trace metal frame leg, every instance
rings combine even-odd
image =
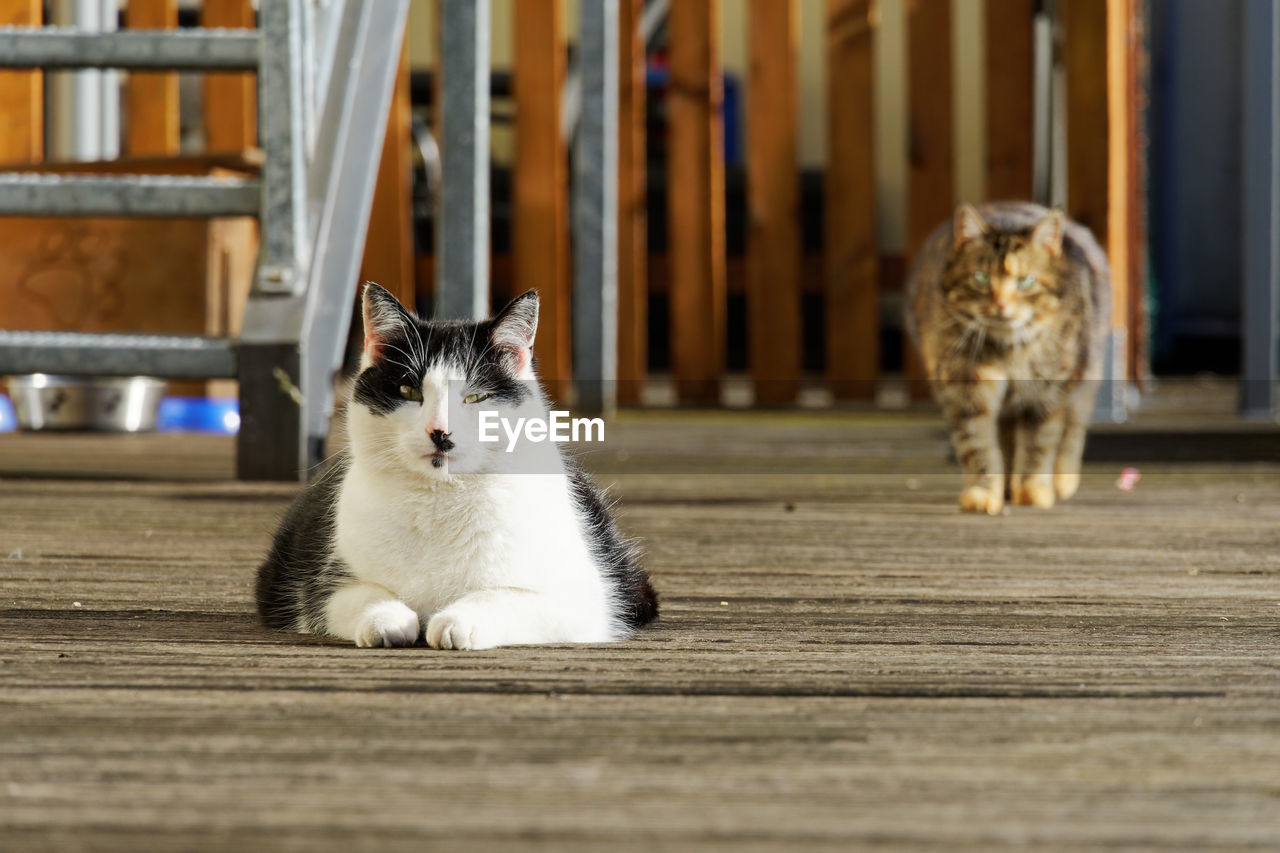
[[[1276,387],[1280,377],[1277,364],[1277,328],[1280,305],[1280,0],[1252,0],[1245,4],[1243,23],[1244,100],[1243,263],[1243,375],[1240,405],[1244,416],[1270,419],[1276,416]]]
[[[435,304],[436,317],[447,318],[481,319],[489,314],[489,150],[490,100],[489,96],[490,0],[441,0],[442,130],[443,183],[440,210],[436,213],[438,265]]]
[[[616,407],[617,342],[617,232],[619,71],[618,67],[619,9],[617,0],[600,0],[580,5],[579,67],[581,71],[582,116],[574,155],[573,216],[574,254],[574,366],[577,408],[590,413],[610,412]]]
[[[238,477],[250,480],[297,480],[321,461],[333,403],[333,384],[345,347],[377,170],[408,9],[408,0],[344,4],[334,48],[334,66],[351,72],[331,75],[321,115],[314,130],[308,128],[299,101],[306,96],[298,78],[309,68],[301,51],[299,0],[267,0],[263,5],[263,36],[278,49],[265,51],[259,85],[264,111],[262,130],[271,166],[274,141],[280,161],[264,171],[264,238],[259,279],[249,301],[237,353],[242,418],[237,461]],[[316,140],[312,159],[296,159],[309,134]],[[315,247],[309,258],[292,261],[301,247]],[[264,113],[273,108],[290,114],[268,118]]]
[[[316,249],[308,285],[309,298],[303,340],[302,389],[306,401],[303,427],[312,466],[320,461],[333,407],[333,378],[341,367],[349,329],[389,111],[393,95],[410,0],[381,0],[375,3],[348,3],[343,15],[336,57],[358,56],[360,61],[351,63],[351,73],[332,76],[317,134],[316,156],[310,181],[322,212],[313,241]]]

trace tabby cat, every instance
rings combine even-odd
[[[1086,431],[1100,379],[1110,275],[1105,255],[1087,228],[1067,219],[1062,212],[1027,203],[1007,202],[974,207],[965,203],[928,238],[908,279],[907,328],[920,353],[932,390],[950,427],[954,450],[966,476],[959,501],[963,511],[1001,514],[1007,499],[1015,504],[1047,508],[1077,492]]]

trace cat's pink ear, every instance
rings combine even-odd
[[[403,330],[411,319],[407,311],[390,292],[373,282],[366,282],[363,289],[362,310],[366,354],[375,361],[380,358],[383,344],[396,332]]]
[[[988,225],[976,208],[972,204],[964,203],[957,208],[954,216],[953,229],[953,248],[958,249],[969,243],[982,240],[988,235]]]
[[[1063,240],[1065,224],[1065,219],[1062,209],[1055,208],[1048,213],[1034,228],[1031,235],[1031,244],[1055,257],[1061,257],[1063,250]]]
[[[537,329],[539,309],[539,298],[536,291],[530,290],[513,300],[494,319],[492,337],[495,346],[507,351],[511,357],[512,373],[519,376],[531,362],[531,353]]]

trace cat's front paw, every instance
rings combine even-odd
[[[363,648],[392,647],[403,647],[412,646],[416,641],[420,632],[420,625],[417,613],[400,601],[384,601],[369,606],[364,612],[355,636],[356,645]]]
[[[1004,488],[1002,484],[998,486],[973,485],[966,488],[961,493],[959,500],[962,511],[973,513],[983,513],[994,516],[1002,514],[1004,503]]]
[[[1060,500],[1065,500],[1069,499],[1075,495],[1079,489],[1081,477],[1079,473],[1055,473],[1053,477],[1054,486],[1054,490]]]
[[[457,650],[476,650],[490,648],[497,645],[483,628],[478,619],[470,613],[470,608],[454,606],[432,616],[428,622],[425,637],[428,645],[434,649]]]
[[[1022,506],[1030,506],[1045,509],[1053,508],[1055,501],[1055,489],[1053,483],[1048,476],[1038,476],[1025,478],[1013,494],[1013,503]]]

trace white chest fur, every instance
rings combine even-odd
[[[371,472],[356,462],[344,481],[338,505],[335,549],[357,580],[384,586],[424,620],[467,595],[485,590],[512,589],[550,595],[595,621],[608,622],[608,591],[585,541],[564,475],[484,475],[420,482],[390,480],[384,472]]]

